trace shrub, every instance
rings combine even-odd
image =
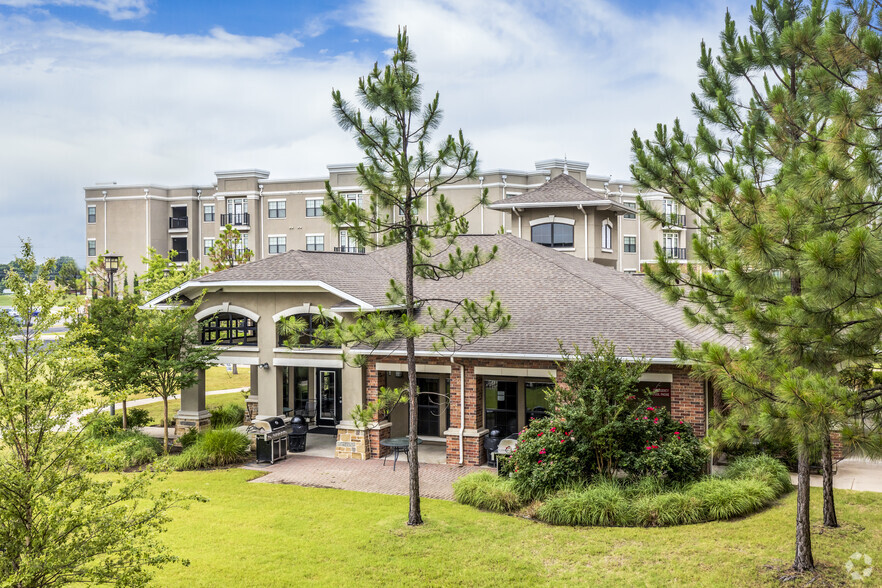
[[[116,471],[149,463],[156,459],[161,449],[159,441],[136,431],[120,431],[93,438],[91,445],[95,471]]]
[[[644,494],[637,496],[632,504],[631,512],[633,524],[641,526],[670,526],[703,522],[705,518],[704,508],[701,500],[686,492],[671,491],[654,494]]]
[[[243,424],[245,415],[245,407],[235,404],[227,404],[211,410],[210,422],[212,429],[219,429],[239,426]]]
[[[549,417],[532,421],[521,433],[513,453],[509,456],[501,457],[504,461],[503,471],[511,474],[516,492],[525,501],[543,497],[557,489],[585,478],[585,468],[577,453],[576,440],[562,419],[554,419]]]
[[[180,455],[171,457],[169,461],[172,468],[179,470],[189,470],[230,465],[243,462],[247,459],[250,442],[248,436],[232,429],[212,429],[199,435],[195,443],[188,448]]]
[[[610,479],[604,479],[587,486],[575,486],[557,493],[546,500],[537,511],[537,518],[550,524],[576,526],[618,526],[627,525],[629,521],[629,503],[620,484]]]
[[[123,430],[122,425],[123,421],[121,411],[112,416],[106,412],[101,412],[88,416],[88,424],[87,435],[94,437],[104,437],[111,436],[117,432]],[[127,409],[127,424],[129,429],[147,426],[151,420],[148,410],[137,408]]]
[[[778,496],[773,488],[762,482],[750,479],[732,480],[715,477],[709,477],[705,480],[696,483],[689,488],[689,494],[702,502],[703,509],[705,513],[705,520],[725,520],[753,513],[772,502]]]
[[[179,436],[178,440],[183,448],[186,449],[195,444],[199,437],[200,433],[196,428],[189,428],[184,434]]]
[[[758,455],[756,456],[739,458],[730,465],[725,472],[723,477],[729,479],[748,479],[760,481],[773,488],[778,496],[791,491],[793,487],[787,467],[779,460],[767,455]]]
[[[519,509],[521,503],[510,479],[497,476],[487,472],[480,472],[462,477],[455,481],[453,485],[455,499],[460,503],[495,512],[509,512]]]

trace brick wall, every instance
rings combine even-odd
[[[671,387],[671,414],[673,418],[682,420],[691,424],[696,436],[704,438],[706,426],[706,397],[703,381],[690,376],[687,369],[671,366],[652,366],[648,368],[647,373],[667,373],[672,374],[673,379]]]

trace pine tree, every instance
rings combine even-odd
[[[243,237],[240,231],[227,224],[215,240],[208,253],[208,257],[212,264],[211,271],[219,271],[233,267],[240,264],[246,263],[251,260],[254,254],[250,249],[244,247],[243,242]]]
[[[466,212],[458,213],[440,191],[447,185],[477,177],[478,155],[462,135],[445,137],[434,151],[428,144],[441,121],[438,93],[426,104],[405,29],[398,32],[397,49],[384,69],[375,64],[373,70],[358,82],[357,96],[369,117],[341,97],[339,89],[332,92],[333,106],[340,127],[352,133],[366,160],[357,167],[358,180],[370,197],[369,208],[363,208],[337,193],[327,184],[328,201],[323,210],[334,227],[345,227],[361,247],[404,246],[404,284],[393,281],[387,294],[390,304],[404,312],[361,314],[352,325],[336,324],[336,337],[344,344],[367,341],[374,344],[398,338],[405,339],[408,370],[408,389],[397,396],[406,396],[410,406],[409,441],[410,499],[408,525],[421,525],[417,431],[417,401],[415,339],[432,335],[437,347],[453,351],[461,345],[506,327],[510,318],[492,292],[486,300],[446,301],[437,308],[430,308],[431,300],[419,298],[414,289],[415,279],[437,280],[461,275],[492,260],[496,252],[459,248],[455,239],[467,231]],[[419,217],[430,197],[435,206],[431,220]],[[473,207],[486,204],[486,190]]]
[[[837,16],[827,14],[825,3],[790,0],[759,0],[752,10],[748,35],[739,36],[732,18],[727,13],[719,58],[701,43],[699,92],[691,97],[699,123],[694,137],[687,136],[677,120],[671,130],[660,124],[652,141],[644,141],[634,132],[632,173],[642,187],[663,192],[680,205],[695,212],[699,225],[692,241],[693,259],[684,273],[657,248],[657,265],[646,269],[649,279],[673,301],[685,301],[684,314],[693,324],[708,324],[742,339],[743,347],[709,343],[695,350],[679,343],[675,355],[722,390],[730,429],[747,425],[750,433],[792,442],[798,458],[798,481],[795,571],[814,568],[809,521],[809,463],[821,457],[825,465],[825,523],[836,525],[831,478],[830,431],[852,431],[855,444],[868,430],[855,422],[873,400],[871,392],[850,387],[839,374],[842,367],[868,368],[876,363],[882,323],[878,305],[882,291],[882,233],[879,226],[878,162],[848,143],[850,135],[861,133],[848,124],[873,122],[879,101],[844,116],[837,95],[855,93],[826,72],[810,51],[821,49]],[[639,198],[641,210],[660,224],[664,219]],[[853,24],[852,34],[876,36],[862,24]]]

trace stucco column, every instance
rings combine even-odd
[[[205,409],[205,370],[198,370],[196,383],[182,390],[181,395],[181,407],[175,416],[175,434],[182,434],[193,427],[199,430],[210,427],[210,412]]]
[[[277,367],[270,365],[267,369],[259,367],[259,365],[251,365],[251,372],[252,395],[255,395],[255,388],[258,399],[258,414],[264,416],[272,416],[281,415],[282,411],[281,395],[277,385],[278,379],[276,372]]]

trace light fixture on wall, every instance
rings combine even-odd
[[[267,363],[262,363],[257,365],[257,367],[263,369],[269,369],[269,364]]]

